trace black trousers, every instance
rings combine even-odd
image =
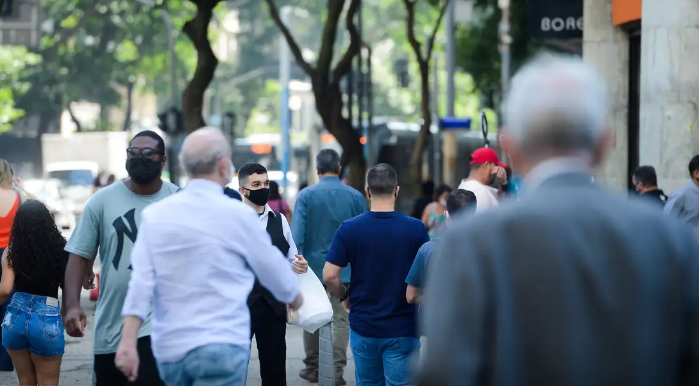
[[[262,382],[262,386],[286,386],[286,343],[285,339],[286,329],[286,314],[279,315],[275,313],[271,306],[264,300],[260,300],[250,308],[251,314],[251,338],[256,337],[260,368],[260,375]]]
[[[152,353],[150,336],[146,336],[138,339],[137,344],[137,349],[140,361],[137,381],[131,384],[120,370],[115,367],[115,353],[109,354],[94,355],[94,368],[96,379],[96,386],[125,386],[129,385],[144,386],[166,386],[160,378],[156,361]]]

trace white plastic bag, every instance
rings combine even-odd
[[[303,298],[303,305],[296,311],[289,311],[288,316],[288,324],[299,326],[310,333],[314,333],[318,329],[332,320],[333,312],[330,301],[322,284],[315,274],[310,269],[305,273],[298,275],[300,291]]]

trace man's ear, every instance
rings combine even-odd
[[[244,197],[245,196],[244,192],[245,194],[245,189],[243,187],[240,187],[239,186],[238,191],[240,194],[240,195]]]
[[[365,187],[365,193],[368,198],[371,198],[368,187]]]
[[[400,189],[400,187],[398,186],[396,186],[395,197],[397,197],[399,193]]]

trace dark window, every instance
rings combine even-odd
[[[628,187],[632,186],[631,180],[633,171],[639,166],[639,142],[640,120],[640,99],[641,77],[641,35],[640,30],[636,30],[630,33],[629,46],[629,84],[628,107]]]

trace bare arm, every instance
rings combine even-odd
[[[326,261],[323,271],[323,279],[328,289],[332,295],[338,298],[343,298],[346,294],[346,289],[342,284],[340,276],[342,269],[342,267],[336,265]]]
[[[423,211],[421,221],[425,224],[426,228],[428,225],[429,215],[433,204],[431,203],[427,205]]]
[[[80,307],[80,295],[85,277],[86,273],[91,270],[95,260],[86,259],[74,254],[70,254],[65,273],[63,293],[63,299],[66,309],[70,309],[74,307]]]
[[[0,304],[5,302],[12,292],[14,285],[14,281],[15,277],[13,269],[9,266],[7,258],[10,250],[6,248],[3,253],[1,258],[2,270],[2,277],[0,280]]]
[[[422,294],[420,289],[411,285],[407,284],[406,295],[406,299],[408,303],[413,304],[420,304],[422,299]]]

